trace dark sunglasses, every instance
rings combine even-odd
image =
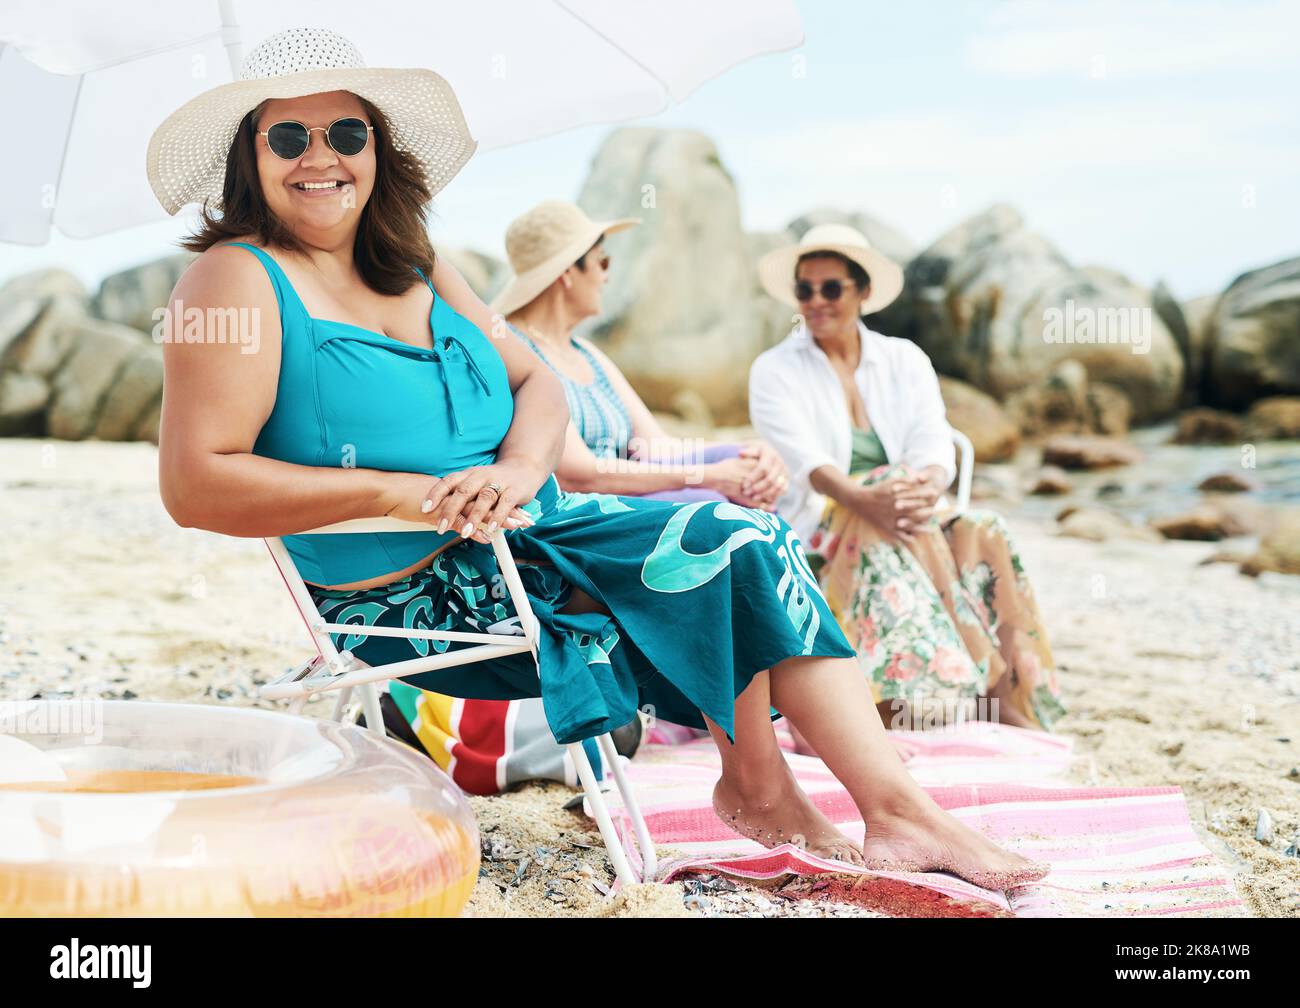
[[[845,286],[857,286],[853,280],[842,281],[837,279],[830,279],[823,282],[820,286],[820,294],[827,301],[833,302],[839,300],[844,292]],[[797,301],[804,302],[811,300],[816,290],[811,282],[805,281],[799,281],[795,284],[794,291]]]
[[[272,153],[283,160],[295,160],[303,156],[310,144],[310,133],[319,130],[325,133],[327,142],[336,153],[343,156],[356,156],[367,146],[373,127],[356,117],[343,117],[333,122],[327,127],[308,128],[304,124],[294,121],[284,121],[273,124],[264,131],[257,131],[257,135],[266,137],[268,146]]]

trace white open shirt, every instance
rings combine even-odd
[[[778,502],[778,511],[805,541],[814,533],[823,512],[826,498],[811,488],[809,475],[822,465],[832,465],[846,474],[850,463],[852,418],[840,381],[825,354],[802,323],[784,341],[761,354],[752,365],[749,380],[749,412],[756,431],[778,451],[789,470],[791,483]],[[918,471],[933,464],[942,468],[948,485],[956,475],[954,444],[936,374],[928,357],[914,342],[877,333],[858,321],[862,352],[854,377],[871,423],[890,463],[901,462]]]

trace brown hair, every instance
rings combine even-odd
[[[374,104],[357,96],[374,127],[376,166],[374,187],[361,215],[353,249],[355,266],[368,287],[387,296],[400,294],[419,281],[410,267],[417,266],[430,277],[435,257],[427,232],[427,215],[431,196],[420,162],[411,154],[392,145],[388,120]],[[205,201],[197,231],[180,242],[181,248],[200,253],[222,242],[254,234],[260,243],[305,255],[305,248],[291,230],[270,210],[263,197],[258,175],[254,139],[261,103],[241,120],[227,156],[220,217],[214,215]]]

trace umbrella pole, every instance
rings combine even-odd
[[[227,52],[232,79],[237,79],[243,58],[241,37],[238,23],[234,9],[234,0],[217,0],[222,24],[222,39]]]

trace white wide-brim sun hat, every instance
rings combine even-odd
[[[828,251],[838,253],[858,263],[869,274],[869,289],[860,302],[859,313],[865,315],[879,311],[898,298],[904,286],[904,274],[899,265],[873,248],[863,234],[850,226],[838,224],[822,224],[809,229],[797,243],[776,249],[763,256],[758,265],[760,280],[767,293],[780,302],[796,309],[802,308],[794,294],[796,266],[800,257],[813,251]]]
[[[508,316],[533,301],[604,236],[629,228],[641,222],[640,218],[622,218],[595,222],[578,206],[570,202],[552,199],[544,201],[514,220],[507,229],[505,240],[507,257],[513,274],[506,286],[491,302],[492,311],[502,316]]]
[[[253,49],[244,60],[238,79],[200,94],[168,116],[152,135],[147,149],[147,173],[150,186],[165,210],[174,216],[184,205],[198,201],[220,208],[229,151],[241,119],[264,100],[300,97],[321,92],[348,91],[373,103],[389,120],[394,148],[412,153],[422,167],[431,195],[443,189],[477,149],[451,85],[435,71],[419,68],[367,68],[355,46],[342,36],[324,29],[296,27],[272,36]]]

